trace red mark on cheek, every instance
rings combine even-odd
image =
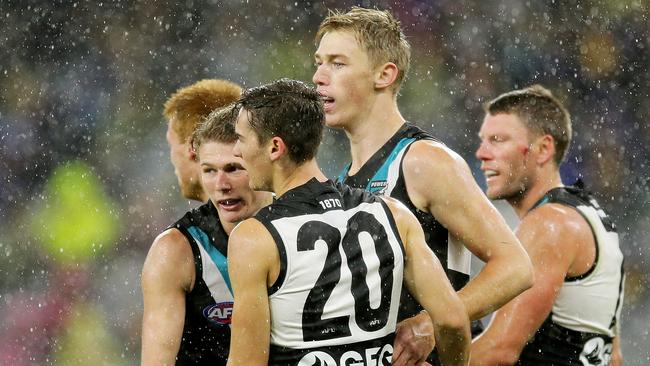
[[[520,146],[519,149],[522,155],[526,155],[530,150],[528,146]]]

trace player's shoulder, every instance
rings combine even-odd
[[[273,260],[277,259],[279,255],[275,239],[267,227],[257,219],[253,217],[240,222],[231,232],[228,244],[228,255],[229,267],[232,262],[238,266],[253,262],[260,266],[270,266]]]
[[[587,222],[582,215],[578,212],[576,208],[560,203],[547,203],[533,209],[523,217],[517,230],[521,234],[533,235],[546,238],[551,242],[561,243],[563,245],[570,245],[577,239],[586,235],[591,235],[591,230]]]
[[[405,204],[398,200],[392,197],[388,196],[375,196],[380,200],[384,201],[384,202],[390,211],[394,219],[398,224],[402,223],[406,224],[415,223],[419,225],[419,223],[413,213]]]
[[[273,240],[271,234],[265,225],[256,217],[251,217],[237,224],[230,233],[229,242],[229,249],[233,242],[239,243],[243,243],[243,245],[252,246],[259,246],[264,242]]]
[[[433,140],[419,140],[412,143],[403,160],[403,167],[405,171],[417,174],[426,173],[427,170],[443,171],[446,169],[454,169],[459,166],[465,166],[466,164],[463,158],[453,150],[441,142]]]
[[[191,247],[188,239],[179,229],[171,227],[167,229],[158,235],[154,240],[150,248],[148,256],[152,256],[161,257],[161,259],[167,259],[171,260],[188,258],[193,256]]]
[[[192,249],[187,238],[177,228],[169,228],[157,236],[152,245],[146,257],[142,272],[142,280],[144,284],[150,284],[158,282],[164,282],[174,286],[178,285],[187,290],[191,289],[194,273],[194,257]]]

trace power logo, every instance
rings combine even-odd
[[[388,344],[381,347],[375,347],[366,349],[360,352],[356,351],[347,351],[340,356],[339,363],[331,355],[324,352],[318,351],[311,352],[302,357],[297,366],[387,366],[391,365],[393,350],[392,345]]]
[[[222,302],[206,307],[203,311],[203,315],[209,320],[214,323],[221,325],[227,325],[231,324],[231,320],[233,308],[233,302]]]

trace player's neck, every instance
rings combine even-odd
[[[231,222],[220,221],[222,227],[225,233],[229,236],[231,232],[234,228],[236,226],[240,223],[238,222],[235,223]]]
[[[298,166],[294,165],[290,167],[284,166],[280,166],[274,171],[273,186],[273,190],[278,198],[288,191],[294,188],[304,184],[313,178],[315,178],[319,181],[323,182],[327,180],[327,178],[317,164],[316,159],[313,159]]]
[[[562,187],[563,185],[558,168],[554,168],[548,172],[539,174],[535,180],[526,190],[521,196],[510,199],[508,201],[515,211],[519,218],[523,218],[544,195],[553,188]]]
[[[345,131],[350,143],[350,147],[352,162],[350,170],[350,174],[354,174],[396,133],[405,122],[397,107],[396,101],[392,98],[388,104],[385,100],[378,99],[372,111],[362,120],[353,123]]]

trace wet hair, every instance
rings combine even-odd
[[[288,79],[281,79],[274,82],[244,91],[238,103],[247,113],[251,129],[255,132],[261,144],[276,136],[281,138],[287,146],[289,158],[297,164],[301,164],[315,157],[322,138],[323,128],[325,119],[322,101],[315,89],[299,81]]]
[[[178,135],[182,142],[187,142],[199,124],[214,110],[234,102],[240,97],[242,88],[239,85],[225,80],[209,79],[205,79],[188,86],[179,89],[165,102],[163,115],[171,122],[171,127]]]
[[[485,105],[485,111],[492,115],[503,113],[516,115],[534,136],[542,136],[547,134],[553,137],[556,151],[554,161],[559,166],[564,159],[570,146],[572,131],[570,115],[566,109],[549,90],[539,85],[533,85],[526,88],[505,93],[499,96]]]
[[[237,119],[239,108],[237,104],[233,103],[225,107],[214,110],[197,128],[191,136],[192,147],[197,154],[201,145],[208,142],[216,142],[228,144],[237,142],[237,136],[234,125]]]
[[[352,32],[360,45],[368,55],[373,67],[377,67],[387,62],[392,62],[397,66],[398,74],[392,89],[397,93],[406,78],[410,66],[411,48],[401,28],[401,24],[390,12],[374,9],[368,9],[354,6],[346,13],[330,10],[328,15],[320,25],[315,38],[317,45],[326,33],[338,31]]]

